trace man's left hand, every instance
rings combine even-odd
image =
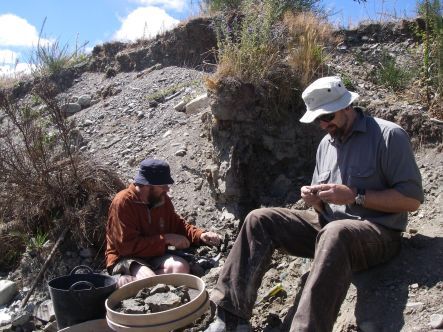
[[[221,241],[221,237],[217,233],[209,231],[210,232],[205,232],[201,234],[200,239],[202,242],[208,245],[214,246],[218,246],[219,245]]]
[[[332,204],[341,205],[352,204],[355,200],[355,194],[353,190],[347,186],[342,184],[318,184],[320,185],[311,186],[311,190],[316,190],[318,191],[317,195],[323,202]]]

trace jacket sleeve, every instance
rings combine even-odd
[[[169,205],[167,209],[171,211],[171,222],[173,230],[173,233],[183,235],[187,237],[191,244],[196,245],[200,245],[200,237],[204,230],[197,227],[186,222],[185,219],[176,213],[172,203],[169,199],[165,203]]]
[[[141,220],[139,215],[134,211],[137,207],[132,203],[127,200],[124,200],[111,205],[110,212],[112,220],[111,230],[115,248],[121,257],[151,257],[164,255],[165,251],[165,243],[164,236],[160,234],[149,236],[143,236],[141,233],[141,223],[146,221]]]

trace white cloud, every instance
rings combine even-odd
[[[0,65],[0,77],[18,77],[22,75],[30,74],[32,70],[35,66],[28,63],[18,63],[16,66],[12,65]]]
[[[11,50],[5,49],[0,49],[0,64],[15,64],[20,54]]]
[[[123,40],[134,41],[140,38],[150,38],[155,37],[156,34],[164,32],[176,26],[180,21],[167,14],[165,10],[157,7],[147,6],[149,7],[140,7],[133,11],[125,18],[121,20],[122,24],[119,30],[114,34],[114,38],[118,40]]]
[[[183,11],[186,7],[186,0],[135,0],[135,2],[148,6],[155,6],[163,8],[172,9],[180,12]]]
[[[2,27],[0,30],[0,46],[21,46],[30,47],[34,45],[37,45],[39,33],[35,27],[22,18],[12,14],[4,14],[0,16],[0,26]],[[42,38],[40,41],[43,46],[53,42],[50,40]]]

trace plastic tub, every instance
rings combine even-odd
[[[48,283],[49,292],[53,305],[58,327],[60,329],[86,321],[104,318],[106,313],[105,306],[105,301],[110,294],[116,289],[116,281],[113,277],[105,275],[92,273],[92,270],[86,266],[77,266],[72,270],[70,274],[52,279]],[[88,271],[88,273],[75,273],[81,269]]]

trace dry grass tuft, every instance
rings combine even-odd
[[[342,40],[333,34],[333,27],[323,18],[310,12],[297,13],[287,12],[284,17],[283,21],[288,30],[289,38],[287,43],[288,57],[288,62],[291,67],[299,78],[302,86],[306,86],[316,77],[323,76],[324,64],[328,58],[328,47],[336,47]]]

